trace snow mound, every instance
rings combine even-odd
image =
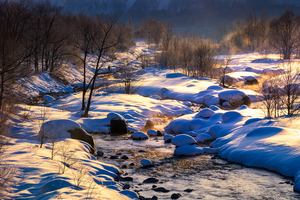
[[[200,133],[202,134],[198,134],[198,136],[194,139],[198,142],[204,142],[208,140],[213,140],[212,136],[208,134],[204,133]]]
[[[242,115],[238,112],[234,111],[230,111],[225,113],[222,115],[222,119],[225,123],[226,122],[230,120],[233,120],[237,118],[242,117]]]
[[[173,138],[173,136],[169,135],[164,135],[164,140],[166,143],[170,143]]]
[[[205,122],[201,119],[197,118],[199,119],[194,119],[190,121],[188,125],[189,129],[194,130],[200,128],[204,125]]]
[[[44,95],[43,98],[45,101],[45,103],[51,103],[55,101],[56,99],[53,97],[49,95]]]
[[[162,100],[162,97],[158,95],[155,94],[150,96],[148,97],[154,99],[158,100]]]
[[[216,106],[212,105],[208,108],[214,111],[221,110]]]
[[[40,130],[39,135],[41,134],[45,134],[49,136],[53,136],[64,137],[70,135],[65,133],[69,130],[81,129],[81,125],[76,122],[72,120],[66,119],[59,119],[57,120],[50,120],[43,123]]]
[[[172,132],[176,134],[181,134],[187,131],[189,122],[189,120],[183,119],[176,119],[172,121],[171,121],[168,126],[169,126]],[[169,132],[165,129],[167,133]]]
[[[157,131],[151,129],[147,131],[147,135],[152,136],[157,136]]]
[[[246,135],[246,137],[267,137],[265,136],[269,137],[273,135],[279,134],[283,135],[284,134],[284,130],[283,128],[275,127],[259,127],[261,128],[257,128],[253,130]]]
[[[252,118],[248,120],[244,123],[244,127],[245,126],[258,121],[263,120],[262,118]]]
[[[174,137],[171,141],[172,144],[178,147],[181,146],[188,144],[190,145],[191,144],[195,144],[197,142],[194,138],[190,136],[185,134],[180,134],[182,135],[178,135]]]
[[[208,108],[207,108],[205,109],[204,109],[200,111],[195,116],[195,118],[201,118],[199,117],[204,118],[209,118],[216,113],[212,110]]]
[[[239,90],[236,90],[235,89],[231,90],[223,91],[218,94],[219,98],[225,101],[232,100],[237,100],[241,101],[246,95],[245,93]]]
[[[146,167],[153,166],[153,164],[150,160],[146,159],[143,159],[140,161],[143,167]]]
[[[254,76],[248,76],[244,78],[246,79],[244,80],[251,81],[252,81],[256,79]]]
[[[186,144],[186,145],[181,146],[175,149],[174,151],[174,155],[181,156],[192,156],[201,154],[203,152],[202,149],[202,148],[195,144],[194,145],[190,145]]]
[[[40,193],[43,194],[47,193],[48,192],[58,190],[62,188],[68,187],[72,187],[73,185],[67,181],[62,179],[56,179],[58,180],[53,180],[49,182],[42,186]]]
[[[209,90],[223,90],[223,88],[219,86],[213,85],[211,86],[210,86],[206,89]]]
[[[180,73],[169,73],[171,74],[167,74],[166,77],[167,78],[176,78],[187,77],[187,75]]]
[[[131,137],[132,139],[139,140],[144,140],[149,139],[149,136],[146,134],[142,132],[136,132],[132,134]]]

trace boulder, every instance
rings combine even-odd
[[[88,134],[85,130],[81,129],[75,129],[71,130],[67,130],[67,133],[68,131],[71,135],[71,138],[74,139],[80,140],[86,142],[91,145],[92,149],[93,148],[95,147],[95,143],[92,136]]]
[[[110,124],[110,132],[113,134],[127,134],[127,125],[125,121],[120,119],[114,120],[116,119],[111,119]]]
[[[220,101],[220,105],[224,105],[222,104],[226,101],[228,101],[232,106],[237,105],[245,105],[249,106],[251,105],[251,101],[249,97],[243,92],[239,90],[233,89],[234,90],[229,90],[223,91],[218,94]]]
[[[173,136],[169,135],[164,135],[164,139],[165,143],[171,143],[171,142],[173,138]]]
[[[142,159],[141,162],[142,166],[144,167],[148,167],[153,166],[152,162],[150,160],[146,159]]]
[[[147,135],[152,136],[157,136],[157,131],[156,131],[152,129],[151,129],[147,131]]]
[[[146,130],[153,129],[154,128],[154,124],[151,120],[147,120],[147,121],[143,129]]]

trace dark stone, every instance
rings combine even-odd
[[[156,178],[148,178],[142,182],[145,184],[152,183],[156,183],[160,181]]]
[[[188,189],[184,190],[184,192],[188,192],[189,193],[195,190],[193,189]]]
[[[128,160],[129,158],[129,157],[125,155],[121,157],[121,159]]]
[[[145,130],[154,129],[154,124],[151,120],[147,120],[147,121],[144,128],[143,129]]]
[[[171,199],[177,199],[183,196],[179,193],[175,193],[171,195]]]
[[[254,80],[249,81],[251,80],[245,80],[245,85],[254,85],[259,84],[259,81],[256,79],[252,79]]]
[[[122,180],[122,177],[119,175],[118,175],[113,179],[118,182]]]
[[[123,190],[127,190],[130,189],[131,186],[128,184],[124,184],[123,189]]]
[[[155,188],[157,188],[157,185],[152,185],[153,190]]]
[[[140,150],[137,152],[147,152],[144,150]]]
[[[122,164],[121,168],[125,169],[129,167],[127,165],[123,165]]]
[[[158,197],[156,196],[154,196],[150,199],[153,200],[158,200]]]
[[[71,138],[74,139],[80,140],[85,142],[91,145],[90,153],[94,154],[95,152],[95,148],[94,150],[95,144],[93,137],[86,132],[85,130],[81,129],[75,129],[73,130],[67,130],[67,133],[68,131],[71,135]]]
[[[243,104],[249,106],[247,107],[251,106],[251,102],[250,98],[246,95],[242,100]]]
[[[137,164],[133,163],[128,164],[131,166],[135,166]]]
[[[98,150],[97,153],[98,158],[99,157],[103,157],[104,155],[104,153],[103,152]]]
[[[113,120],[113,118],[110,122],[110,130],[112,134],[127,134],[127,126],[125,121],[121,120]]]
[[[125,181],[133,181],[133,178],[131,177],[124,177],[120,180]]]
[[[172,138],[171,138],[167,140],[165,140],[165,143],[171,143]]]
[[[154,188],[154,191],[159,192],[167,193],[171,191],[169,190],[168,190],[163,187],[157,187],[159,188]]]
[[[115,155],[119,156],[123,154],[122,153],[118,153]]]
[[[160,131],[158,129],[157,134],[157,136],[164,136],[164,134]]]
[[[210,158],[212,159],[217,159],[221,158],[217,155],[215,155]]]
[[[110,159],[118,159],[119,157],[115,155],[116,156],[110,156]]]

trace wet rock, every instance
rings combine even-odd
[[[152,185],[153,190],[155,188],[157,188],[157,185]]]
[[[120,180],[125,181],[133,181],[133,178],[131,177],[124,177]]]
[[[118,120],[112,119],[110,122],[110,129],[112,134],[127,134],[127,125],[125,121],[123,120]]]
[[[133,140],[144,140],[149,139],[149,137],[146,133],[140,132],[136,132],[132,134],[131,137]]]
[[[116,159],[120,158],[116,155],[114,156],[110,156],[110,159]]]
[[[147,152],[144,150],[140,150],[137,152]]]
[[[141,162],[142,166],[145,167],[149,167],[153,166],[152,162],[150,160],[146,159],[142,159]]]
[[[121,157],[121,159],[128,160],[129,158],[129,157],[125,155]]]
[[[119,156],[123,154],[122,153],[118,153],[115,155]]]
[[[157,136],[164,136],[164,134],[160,131],[158,129],[157,134]]]
[[[128,164],[131,166],[135,166],[137,164],[133,163]]]
[[[179,193],[175,193],[171,195],[171,199],[177,199],[183,196]]]
[[[154,196],[150,199],[153,200],[158,200],[158,197],[156,196]]]
[[[98,150],[97,153],[98,158],[99,157],[103,157],[104,156],[104,152]]]
[[[128,165],[123,165],[120,167],[124,169],[128,168]]]
[[[124,184],[123,189],[123,190],[127,190],[130,189],[131,186],[128,184]]]
[[[153,191],[166,193],[170,192],[170,190],[168,190],[163,187],[158,187],[153,189],[155,190]]]
[[[184,190],[184,192],[188,192],[189,193],[195,190],[193,189],[188,189]]]
[[[152,183],[156,183],[160,181],[156,178],[148,178],[142,182],[145,184]]]
[[[146,130],[153,129],[154,128],[154,124],[151,120],[147,120],[147,121],[144,128],[142,129]]]

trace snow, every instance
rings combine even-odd
[[[188,144],[195,144],[197,142],[194,138],[190,136],[185,134],[180,134],[182,135],[178,135],[174,137],[171,141],[171,143],[177,147],[178,147]]]
[[[179,147],[174,150],[174,155],[181,156],[191,156],[198,155],[202,153],[203,153],[202,148],[197,145],[196,144],[192,145],[185,144],[185,145]]]
[[[157,131],[151,129],[147,131],[147,135],[152,136],[157,136]]]
[[[172,121],[165,129],[165,130],[167,133],[170,132],[171,130],[171,133],[177,134],[181,134],[185,132],[188,128],[189,121],[185,119],[176,119]],[[170,129],[170,130],[169,132],[168,126]]]
[[[49,95],[44,95],[43,98],[45,101],[45,103],[51,103],[56,100],[55,98]]]
[[[167,142],[172,142],[170,141],[174,138],[173,137],[172,135],[164,135],[164,141]]]
[[[218,94],[219,98],[226,101],[231,100],[236,100],[241,101],[246,95],[245,93],[239,90],[234,89],[232,90],[223,91]]]

